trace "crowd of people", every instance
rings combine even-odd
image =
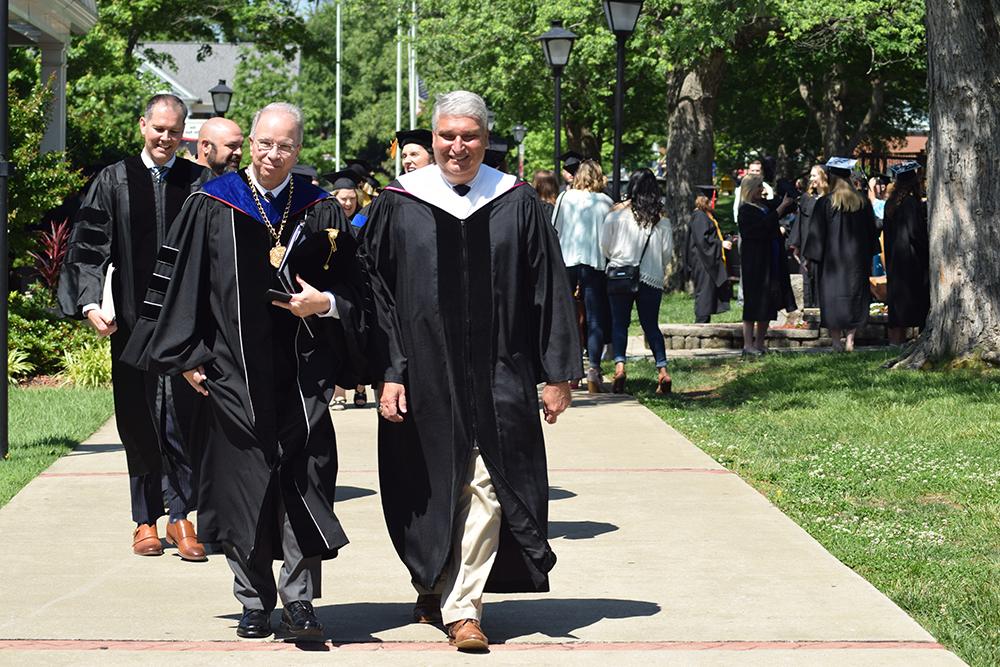
[[[60,307],[111,340],[115,409],[130,476],[133,552],[144,557],[163,554],[156,522],[167,515],[166,537],[184,561],[205,561],[213,547],[221,550],[233,573],[233,594],[243,608],[236,635],[255,639],[272,635],[271,612],[281,603],[280,633],[294,640],[323,640],[325,631],[312,605],[321,594],[321,565],[349,543],[333,507],[337,473],[337,441],[330,410],[344,409],[349,388],[357,407],[368,405],[367,387],[374,387],[377,405],[380,495],[388,534],[414,586],[413,622],[443,624],[451,645],[473,651],[489,646],[481,625],[484,592],[545,592],[556,559],[546,536],[548,489],[542,420],[553,424],[571,403],[571,388],[584,377],[590,392],[604,392],[603,362],[610,347],[613,392],[624,392],[627,332],[634,308],[658,369],[657,394],[672,391],[658,315],[675,241],[655,174],[647,168],[632,172],[624,201],[613,202],[600,163],[572,152],[562,156],[564,188],[551,170],[534,173],[533,187],[499,168],[505,149],[489,139],[487,106],[475,93],[456,91],[437,97],[431,127],[396,133],[403,172],[381,190],[370,165],[358,160],[330,175],[297,163],[304,140],[301,110],[279,101],[257,110],[249,130],[249,165],[243,163],[244,130],[228,119],[211,119],[200,129],[196,163],[176,156],[188,109],[169,93],[150,98],[139,121],[143,151],[101,170],[82,198],[59,284]],[[851,161],[836,159],[812,170],[806,194],[775,199],[763,176],[751,169],[738,190],[745,354],[762,354],[767,327],[779,309],[795,309],[787,267],[784,219],[793,218],[788,246],[799,262],[837,346],[852,347],[854,332],[867,318],[869,278],[878,243],[875,208],[851,181]],[[888,189],[882,214],[891,326],[897,335],[926,318],[926,215],[914,167],[901,165]],[[714,187],[696,197],[687,246],[699,323],[729,308],[731,239],[724,238],[714,214]],[[198,530],[187,515],[198,511]],[[272,562],[283,563],[275,581]]]

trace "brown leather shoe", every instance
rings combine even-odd
[[[199,543],[194,526],[189,520],[183,519],[178,521],[168,523],[166,531],[166,539],[168,543],[177,547],[178,553],[182,559],[189,561],[206,561],[207,559],[203,545]]]
[[[437,624],[442,622],[440,607],[441,601],[441,596],[437,594],[419,594],[413,608],[412,617],[414,622],[426,624]]]
[[[473,619],[464,619],[448,625],[449,644],[461,650],[474,651],[486,650],[489,644],[487,638],[481,629],[479,620]]]
[[[159,556],[163,554],[163,549],[157,531],[156,524],[140,524],[135,530],[133,534],[133,544],[132,546],[134,554],[144,556]]]

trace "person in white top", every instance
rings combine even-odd
[[[653,353],[658,372],[657,393],[670,393],[671,379],[668,372],[664,340],[659,328],[658,318],[663,289],[665,270],[673,254],[673,241],[670,220],[661,217],[661,193],[655,177],[650,169],[640,169],[633,173],[629,183],[629,198],[624,205],[607,216],[602,228],[600,245],[609,267],[639,266],[639,284],[637,293],[609,294],[612,325],[611,336],[615,365],[613,393],[623,393],[626,379],[625,366],[628,330],[634,301],[646,340]]]
[[[553,215],[553,224],[559,236],[563,259],[566,266],[571,289],[582,293],[586,314],[587,335],[586,346],[589,363],[587,374],[588,391],[595,394],[602,390],[601,361],[610,330],[610,316],[605,285],[605,259],[600,246],[601,225],[612,206],[612,201],[603,191],[607,184],[599,163],[586,159],[579,167],[569,188],[558,197]]]

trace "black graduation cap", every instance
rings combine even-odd
[[[429,153],[433,153],[432,145],[433,135],[430,130],[416,128],[418,129],[403,130],[396,132],[395,136],[400,150],[408,144],[416,144],[422,147]]]
[[[292,167],[291,172],[293,175],[303,177],[309,181],[318,180],[319,177],[317,169],[309,165],[301,164],[297,164]]]
[[[359,183],[366,183],[371,190],[377,190],[380,186],[379,182],[374,178],[375,170],[367,161],[360,159],[349,159],[344,161],[348,169],[353,171],[359,176]]]
[[[710,199],[714,196],[718,188],[714,185],[696,185],[695,188],[700,192],[698,193],[704,195]]]
[[[362,179],[356,170],[348,168],[337,172],[324,174],[323,178],[330,182],[332,186],[332,190],[348,189],[352,189],[356,188]]]
[[[496,168],[502,164],[510,148],[511,142],[507,138],[491,133],[489,135],[489,143],[484,156],[484,163],[491,167]]]
[[[560,157],[560,159],[563,163],[563,168],[572,175],[574,175],[583,161],[585,157],[577,152],[571,150],[563,153]]]
[[[897,180],[902,180],[905,178],[913,177],[921,167],[920,163],[913,160],[890,166],[890,171],[893,177]]]
[[[840,157],[831,157],[824,166],[829,173],[845,178],[850,178],[857,161],[857,159]]]

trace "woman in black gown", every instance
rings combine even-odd
[[[726,265],[726,251],[732,248],[732,241],[724,240],[712,210],[709,198],[700,194],[695,201],[695,210],[688,223],[688,264],[690,268],[694,285],[695,305],[695,323],[710,323],[711,315],[729,311],[732,292]]]
[[[889,334],[890,343],[899,345],[905,341],[905,327],[924,328],[930,305],[929,249],[927,210],[926,204],[922,199],[918,175],[919,163],[909,162],[892,168],[895,181],[890,187],[885,207],[884,220],[885,260],[887,275]]]
[[[811,167],[808,186],[799,201],[797,214],[789,238],[789,246],[793,253],[800,263],[800,271],[803,278],[803,306],[808,308],[817,306],[817,293],[815,272],[806,259],[804,245],[808,236],[816,206],[820,198],[827,194],[829,190],[829,185],[826,173],[822,165],[817,165]]]

